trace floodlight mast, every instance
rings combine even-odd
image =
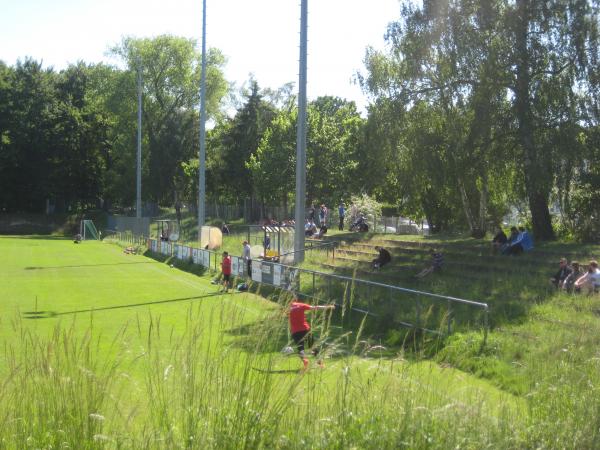
[[[142,214],[141,187],[141,150],[142,128],[142,70],[140,56],[136,57],[137,71],[138,108],[138,119],[137,142],[137,154],[136,177],[136,218],[141,220]]]
[[[205,194],[206,180],[205,175],[206,141],[205,121],[206,123],[206,33],[206,0],[203,0],[202,27],[202,48],[200,98],[200,125],[199,138],[200,142],[199,157],[199,188],[198,211],[198,241],[201,237],[201,229],[205,222]]]
[[[301,263],[304,259],[305,232],[304,227],[306,192],[306,119],[307,101],[306,97],[307,77],[307,0],[301,0],[300,41],[299,76],[299,82],[297,136],[296,173],[295,227],[294,246],[294,263]]]

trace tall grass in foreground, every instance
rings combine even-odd
[[[524,401],[508,395],[500,400],[489,398],[485,392],[454,386],[461,378],[436,370],[434,365],[406,362],[400,357],[391,359],[361,358],[352,352],[359,349],[350,334],[332,342],[338,356],[327,360],[327,368],[298,373],[299,361],[275,351],[286,338],[286,315],[276,312],[256,323],[249,320],[247,309],[225,302],[211,309],[190,305],[183,333],[162,327],[159,317],[144,317],[115,336],[109,349],[100,350],[100,337],[92,327],[83,335],[57,325],[53,334],[45,338],[35,336],[16,320],[14,327],[18,338],[4,349],[3,362],[7,374],[0,382],[0,448],[201,448],[378,448],[593,448],[597,446],[599,417],[598,364],[594,360],[577,369],[558,360],[557,378],[546,382]]]

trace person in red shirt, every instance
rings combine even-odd
[[[314,306],[300,302],[297,298],[290,304],[289,311],[289,315],[290,331],[293,339],[297,346],[299,355],[303,363],[305,371],[308,368],[309,362],[305,355],[305,343],[308,347],[312,347],[312,336],[310,332],[310,326],[306,320],[305,311],[334,309],[335,305]],[[313,356],[317,356],[318,352],[318,349],[312,349]],[[318,361],[319,366],[322,366],[322,360]]]
[[[232,263],[231,258],[228,254],[228,252],[223,252],[223,258],[221,264],[222,273],[223,277],[223,291],[228,292],[231,276],[231,271]]]

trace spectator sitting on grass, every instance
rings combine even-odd
[[[600,272],[597,261],[591,260],[589,264],[587,273],[582,276],[576,280],[574,286],[581,289],[581,291],[587,291],[588,295],[590,295],[600,289]]]
[[[317,232],[317,228],[315,223],[314,221],[309,219],[305,225],[305,234],[307,237],[311,237]]]
[[[382,247],[378,246],[374,247],[379,253],[378,257],[373,260],[372,262],[372,266],[373,270],[379,269],[389,262],[391,262],[391,255],[388,250]]]
[[[501,247],[502,254],[509,254],[509,249],[512,243],[516,242],[518,238],[519,234],[518,228],[513,226],[512,228],[511,226],[510,234],[506,243]]]
[[[555,275],[549,281],[558,289],[562,288],[565,280],[572,272],[572,269],[568,265],[566,258],[561,258],[559,262],[559,269]]]
[[[443,263],[443,254],[440,252],[438,252],[433,248],[429,250],[431,257],[431,265],[427,267],[417,274],[414,278],[422,278],[426,276],[435,271],[441,270]]]
[[[508,238],[504,232],[501,227],[498,227],[498,231],[496,235],[494,237],[492,241],[492,252],[495,253],[502,250],[505,245],[507,244]]]
[[[316,239],[320,239],[326,234],[328,229],[326,225],[324,224],[322,224],[319,229],[318,233],[314,236]]]
[[[577,279],[584,275],[585,273],[580,266],[579,262],[575,261],[572,261],[571,266],[572,269],[571,272],[565,279],[562,286],[563,290],[569,292],[573,292],[580,293],[580,287],[575,287],[575,283]]]
[[[516,239],[510,243],[508,247],[505,251],[506,254],[514,255],[518,255],[522,253],[533,249],[533,241],[530,235],[524,227],[520,227],[517,233]],[[510,230],[516,229],[515,226]],[[512,238],[513,233],[511,233]]]

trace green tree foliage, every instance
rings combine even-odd
[[[0,196],[0,208],[10,211],[43,211],[47,200],[59,210],[95,205],[101,197],[104,162],[102,155],[105,145],[106,123],[103,115],[88,98],[89,74],[93,67],[80,63],[58,73],[50,69],[43,70],[40,63],[29,59],[18,63],[14,69],[3,68],[1,87],[4,109],[2,124],[2,151],[0,155],[0,176],[3,186]]]
[[[144,90],[143,113],[143,130],[146,141],[145,158],[146,175],[143,182],[145,197],[155,202],[170,204],[177,203],[181,195],[178,189],[182,184],[175,181],[183,176],[182,163],[191,160],[197,151],[198,119],[194,109],[198,102],[200,73],[200,55],[195,49],[194,40],[166,35],[154,38],[142,39],[126,38],[112,50],[114,54],[122,58],[126,63],[130,71],[130,91],[129,102],[136,106],[135,85],[135,72],[139,69],[142,73]],[[227,90],[227,85],[222,73],[224,58],[219,51],[212,49],[207,54],[207,117],[214,118],[220,115],[219,105]],[[135,116],[129,119],[135,124]]]
[[[372,124],[371,129],[392,130],[393,141],[387,144],[387,157],[416,144],[405,140],[397,122],[412,118],[404,112],[416,108],[432,108],[429,116],[437,118],[439,140],[432,146],[422,142],[412,154],[424,160],[429,158],[426,152],[437,154],[439,167],[445,176],[435,195],[447,192],[455,203],[461,204],[464,220],[474,234],[482,234],[488,221],[496,221],[502,214],[501,202],[527,197],[535,235],[541,239],[553,237],[548,206],[558,167],[565,167],[555,161],[564,159],[558,142],[565,139],[569,130],[590,116],[591,104],[598,104],[597,75],[598,47],[598,2],[573,1],[569,2],[489,1],[475,2],[460,0],[450,2],[430,0],[418,5],[411,3],[403,7],[400,20],[389,24],[387,36],[391,49],[386,53],[369,50],[366,57],[367,76],[361,78],[362,86],[376,98],[370,114],[386,119],[386,125]],[[406,184],[386,178],[397,190],[398,203],[404,202]],[[391,160],[400,161],[399,166],[410,167],[415,162],[410,153]],[[431,123],[416,124],[427,133]],[[433,197],[432,206],[440,203]],[[450,214],[456,222],[456,211]],[[513,181],[511,186],[503,180]]]
[[[246,164],[251,174],[252,184],[258,198],[268,204],[287,204],[295,188],[296,135],[297,110],[280,113],[272,122],[270,126],[265,132],[257,149],[250,157]]]
[[[307,146],[307,199],[332,205],[349,196],[361,183],[362,177],[357,177],[359,165],[359,151],[364,125],[354,103],[332,97],[321,97],[309,104],[308,111]],[[257,195],[266,201],[281,201],[286,203],[295,186],[296,144],[297,110],[280,112],[264,135],[256,152],[250,156],[247,165],[252,174],[252,179]]]
[[[561,192],[563,217],[563,226],[577,239],[586,242],[597,242],[600,235],[600,127],[596,127],[586,132],[581,131],[577,137],[578,145],[570,147],[576,155],[580,150],[583,154],[579,165],[566,167],[564,171],[568,177],[563,186],[564,191]]]
[[[210,138],[211,147],[207,146],[211,154],[210,173],[214,180],[210,183],[218,197],[231,201],[237,201],[248,198],[254,194],[250,172],[246,165],[252,154],[256,153],[263,136],[276,114],[276,108],[269,102],[264,100],[257,82],[252,80],[250,89],[245,102],[237,111],[234,117],[220,124]]]

